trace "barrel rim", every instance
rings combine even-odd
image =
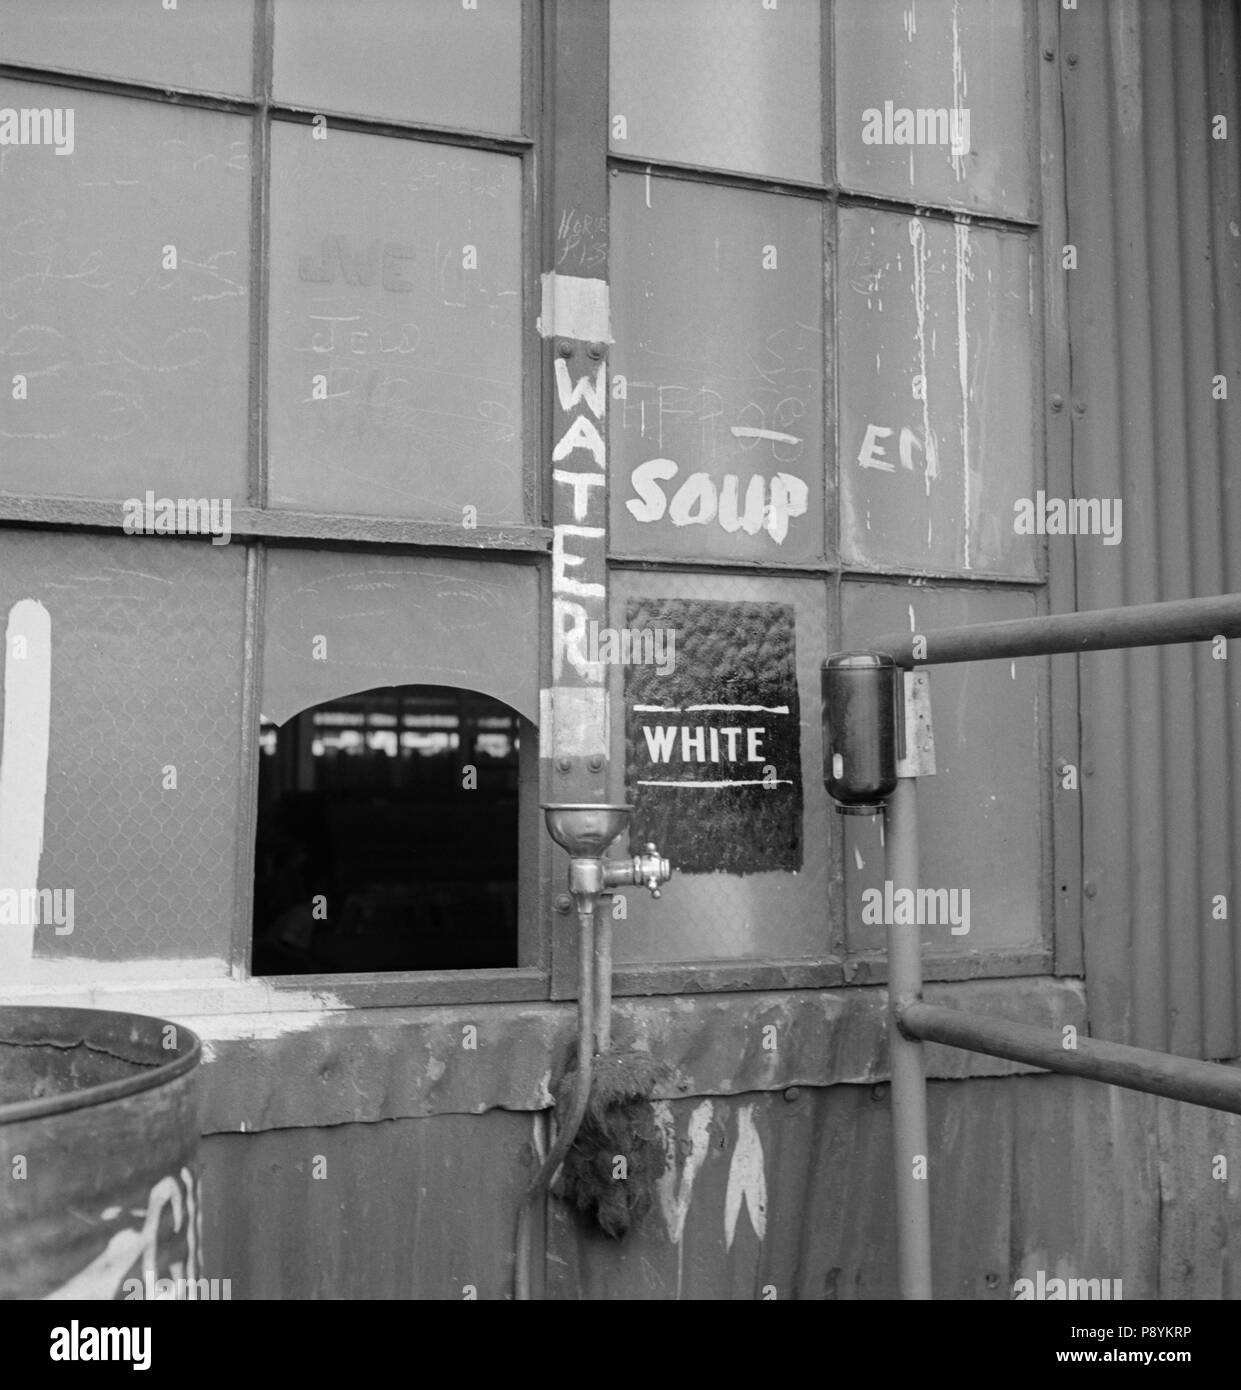
[[[89,1045],[87,1020],[104,1018],[115,1022],[123,1018],[158,1028],[173,1027],[189,1039],[189,1046],[168,1062],[162,1062],[124,1078],[57,1095],[0,1105],[0,1127],[17,1122],[43,1118],[121,1100],[167,1084],[191,1072],[202,1059],[202,1045],[198,1035],[186,1026],[163,1018],[126,1011],[34,1005],[0,1005],[0,1047],[7,1043],[37,1045],[37,1038],[22,1038],[10,1031],[13,1015],[38,1015],[47,1020],[48,1027],[77,1025],[73,1030],[83,1032],[82,1042]]]

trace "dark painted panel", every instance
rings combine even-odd
[[[521,128],[521,0],[486,0],[471,6],[439,0],[274,0],[273,92],[277,101],[315,110],[337,111],[392,120],[512,134]]]
[[[969,889],[969,932],[953,935],[951,925],[928,926],[922,939],[940,949],[967,952],[1035,944],[1041,940],[1048,886],[1044,881],[1042,807],[1048,768],[1040,768],[1039,698],[1042,687],[1041,662],[1028,660],[935,667],[929,670],[936,773],[919,780],[920,887],[957,891],[956,926],[965,925],[963,891]],[[922,632],[938,627],[1032,616],[1033,598],[1020,593],[967,591],[915,586],[846,583],[842,593],[844,647],[859,649],[880,632],[907,629]],[[884,889],[884,854],[881,817],[844,816],[846,933],[850,951],[882,949],[886,927],[863,922],[864,892]]]
[[[726,602],[698,599],[630,599],[624,617],[635,648],[634,660],[625,666],[626,790],[635,808],[628,828],[631,844],[655,840],[675,872],[744,874],[771,870],[797,872],[803,865],[803,804],[800,747],[801,712],[796,669],[796,624],[792,604]],[[650,652],[640,645],[649,636]]]
[[[485,561],[400,556],[339,554],[327,551],[275,550],[268,555],[261,714],[277,724],[296,712],[335,697],[388,684],[441,684],[471,688],[505,702],[536,725],[539,720],[538,574],[533,567]],[[326,639],[317,658],[315,638]]]
[[[816,0],[786,0],[777,6],[732,0],[610,0],[610,143],[613,153],[814,182],[821,181],[821,105],[820,27],[826,12]]]
[[[876,4],[866,0],[837,0],[835,7],[837,157],[841,184],[848,189],[1010,217],[1031,218],[1037,206],[1031,136],[1037,124],[1034,93],[1030,89],[1030,5],[1022,0],[919,0],[915,5]],[[949,112],[961,112],[953,129]],[[918,112],[943,112],[932,119]]]
[[[45,0],[0,0],[0,61],[195,90],[245,96],[250,94],[255,0],[212,0],[197,4],[190,0],[174,8],[146,0]]]
[[[840,214],[840,271],[841,547],[844,557],[861,564],[962,573],[997,573],[1035,577],[1037,538],[1015,533],[1015,500],[1035,499],[1034,416],[1035,242],[1027,237],[928,218],[845,207]]]
[[[23,83],[1,82],[0,106],[73,108],[73,151],[64,158],[45,145],[8,148],[3,152],[4,196],[0,203],[0,298],[4,305],[4,332],[0,344],[0,442],[4,491],[117,499],[187,495],[245,501],[248,428],[249,298],[250,122],[242,117]],[[15,399],[11,377],[26,376],[26,399]]]
[[[471,526],[523,521],[521,171],[517,157],[335,130],[316,140],[312,126],[275,122],[272,129],[269,498],[271,505],[456,523],[466,544]]]
[[[825,472],[823,422],[823,246],[821,205],[815,201],[685,181],[613,172],[611,211],[614,349],[611,367],[612,547],[624,553],[778,562],[818,558],[823,554]]]
[[[16,637],[13,606],[24,600],[43,606],[50,624],[50,719],[22,684],[22,706],[5,710],[5,744],[0,750],[18,824],[37,813],[36,788],[20,751],[37,743],[40,719],[50,730],[39,886],[74,892],[73,931],[61,934],[43,923],[34,928],[34,956],[109,961],[151,958],[226,958],[232,922],[237,833],[244,573],[243,550],[201,542],[6,531],[0,549],[0,619]],[[23,659],[10,639],[8,679],[46,657],[32,645]]]
[[[756,827],[745,821],[711,821],[709,834],[744,840],[718,862],[752,867],[753,871],[676,872],[656,903],[642,889],[624,892],[626,919],[615,923],[615,949],[618,962],[820,957],[828,954],[829,895],[834,883],[832,834],[822,782],[818,670],[827,648],[826,592],[821,582],[763,577],[618,572],[611,577],[611,622],[614,629],[627,626],[632,605],[644,600],[652,612],[657,601],[683,600],[742,605],[767,604],[791,609],[798,698],[798,756],[795,767],[775,767],[775,778],[798,782],[801,794],[800,868],[756,868],[756,861],[772,854],[751,836]],[[705,701],[668,699],[669,704],[728,701],[728,676],[763,669],[763,662],[779,651],[780,634],[751,627],[747,644],[730,651],[717,635],[683,649],[668,682],[656,678],[652,688],[685,686],[688,675],[715,693]],[[613,774],[620,799],[630,795],[624,787],[626,717],[619,717],[627,699],[621,667],[613,667]],[[765,727],[769,715],[737,716],[748,727]],[[756,794],[786,795],[789,788],[768,792],[756,789]],[[636,830],[631,852],[642,851]],[[759,778],[771,763],[756,764]]]

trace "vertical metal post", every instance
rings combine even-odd
[[[894,1170],[898,1235],[899,1282],[902,1299],[931,1299],[931,1255],[926,1082],[923,1043],[903,1036],[897,1024],[896,1004],[918,999],[922,987],[920,929],[915,925],[888,923],[887,930],[889,1012],[888,1032],[892,1088]],[[917,889],[919,872],[916,777],[901,777],[885,808],[886,870],[894,889]]]
[[[604,894],[599,898],[596,909],[594,928],[594,972],[595,1052],[600,1057],[607,1055],[611,1049],[612,977],[612,904],[615,898],[610,894]]]

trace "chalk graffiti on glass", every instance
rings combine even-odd
[[[609,384],[612,425],[612,542],[619,554],[755,561],[818,559],[824,554],[825,479],[824,444],[823,224],[820,204],[763,192],[618,173],[612,184],[611,209],[614,349]]]

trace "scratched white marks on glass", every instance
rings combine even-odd
[[[0,82],[0,107],[74,108],[74,149],[65,159],[46,147],[0,147],[0,301],[4,309],[0,353],[5,382],[18,372],[28,379],[26,400],[0,390],[0,445],[5,463],[0,488],[15,493],[126,499],[155,486],[160,495],[244,498],[248,431],[250,124],[244,117],[22,83]],[[165,268],[169,246],[175,248],[176,268]]]
[[[612,544],[623,552],[682,557],[792,561],[823,556],[824,537],[822,227],[820,206],[810,200],[636,175],[620,175],[612,181],[613,324],[616,343],[611,360]]]
[[[843,188],[1014,218],[1034,216],[1036,167],[1030,153],[1035,107],[1029,95],[1027,72],[1033,41],[1025,31],[1030,8],[1019,0],[907,0],[878,4],[870,0],[837,0],[834,11],[836,148],[838,176]]]
[[[520,162],[505,155],[332,130],[316,141],[308,126],[275,123],[272,133],[272,185],[269,469],[271,505],[462,523],[463,515],[480,525],[522,521]]]
[[[1033,389],[1035,377],[1030,289],[1030,238],[947,219],[854,209],[841,209],[838,291],[847,308],[839,316],[840,494],[841,552],[847,561],[909,569],[1035,577],[1034,538],[1014,533],[1014,503],[1035,488]]]

